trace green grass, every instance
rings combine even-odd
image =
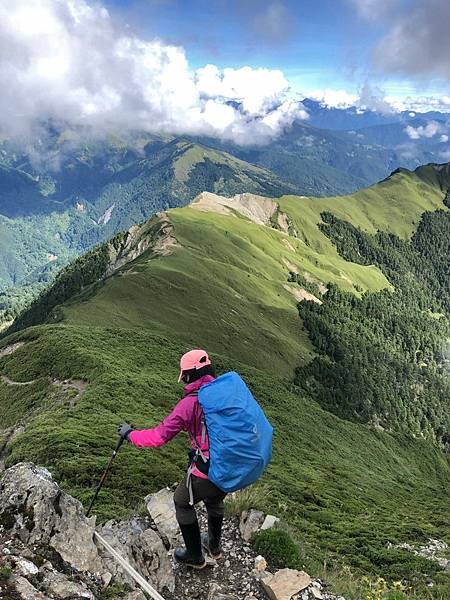
[[[244,173],[252,173],[269,178],[277,179],[275,175],[269,171],[263,168],[254,165],[225,152],[220,152],[199,144],[195,144],[184,141],[180,141],[175,145],[180,151],[179,156],[175,159],[173,164],[175,176],[178,181],[185,182],[189,181],[189,174],[192,168],[197,164],[205,161],[206,158],[215,163],[219,164],[228,165],[238,172],[242,171],[242,175],[245,177]]]
[[[273,378],[225,358],[215,357],[221,370],[236,368],[244,375],[275,426],[274,460],[261,483],[260,508],[279,516],[294,529],[311,573],[317,572],[325,559],[329,565],[350,564],[358,573],[379,574],[394,580],[415,573],[419,581],[436,570],[434,564],[404,552],[386,549],[387,542],[420,542],[431,536],[450,542],[450,516],[448,512],[448,496],[450,492],[450,470],[446,457],[425,441],[379,432],[341,420],[295,393],[288,381]],[[181,389],[176,385],[178,356],[186,349],[184,342],[156,335],[146,330],[106,327],[54,325],[35,328],[14,336],[28,341],[25,346],[0,361],[0,369],[13,380],[36,377],[80,378],[89,382],[85,394],[72,408],[68,402],[49,405],[44,383],[34,390],[34,405],[40,408],[32,414],[25,433],[12,442],[8,465],[23,459],[48,466],[65,488],[87,503],[115,443],[115,430],[118,423],[128,421],[139,427],[148,427],[157,423],[176,402]],[[185,465],[186,440],[180,435],[173,443],[159,450],[140,450],[127,446],[118,455],[105,489],[101,493],[94,511],[102,517],[123,517],[136,509],[146,494],[180,479]],[[0,396],[0,403],[4,412],[10,396]],[[24,406],[15,418],[28,414],[29,406]],[[269,486],[271,494],[263,492]]]
[[[146,253],[98,288],[94,297],[65,308],[64,317],[68,322],[126,327],[146,327],[165,335],[175,335],[191,344],[202,345],[209,344],[210,349],[260,368],[270,364],[276,373],[290,374],[296,366],[309,360],[313,351],[298,319],[295,298],[285,287],[292,266],[322,282],[333,283],[356,294],[366,290],[377,291],[391,286],[376,266],[364,266],[349,262],[339,256],[335,247],[318,227],[323,210],[328,210],[366,230],[386,229],[406,238],[411,234],[423,211],[444,207],[442,190],[425,183],[415,175],[401,172],[382,183],[348,197],[321,199],[285,197],[280,200],[280,208],[287,213],[299,236],[288,236],[269,227],[261,227],[241,217],[195,211],[189,208],[170,210],[170,217],[179,246],[173,254],[160,260],[150,260]]]
[[[444,195],[439,186],[426,183],[416,174],[402,171],[393,175],[384,181],[348,196],[321,198],[310,198],[291,196],[285,196],[280,201],[280,207],[290,215],[301,237],[318,252],[336,252],[332,245],[316,226],[321,222],[320,213],[331,212],[340,219],[347,221],[369,233],[374,233],[378,230],[391,232],[404,239],[409,238],[415,230],[423,212],[446,208],[443,203]]]
[[[143,255],[115,276],[108,279],[96,290],[95,296],[82,302],[77,301],[63,309],[66,322],[127,327],[144,327],[168,336],[176,336],[193,345],[208,345],[209,349],[259,368],[269,367],[282,375],[290,375],[296,366],[309,360],[312,354],[311,346],[299,320],[295,297],[285,289],[292,264],[322,281],[337,283],[350,290],[378,290],[390,285],[379,269],[347,262],[334,253],[319,253],[296,239],[269,227],[262,227],[244,218],[194,210],[187,208],[171,210],[169,214],[179,246],[172,255],[159,260],[149,260],[148,254]]]

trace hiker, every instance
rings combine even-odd
[[[224,510],[223,502],[227,493],[243,489],[258,480],[271,460],[273,429],[262,409],[241,377],[233,371],[224,374],[216,379],[208,354],[203,350],[195,349],[183,355],[180,362],[180,374],[178,380],[185,384],[183,397],[169,416],[153,429],[135,430],[128,424],[121,424],[118,429],[119,434],[137,447],[157,447],[165,444],[181,431],[189,433],[192,448],[189,454],[189,466],[186,476],[174,493],[176,515],[186,547],[176,549],[174,556],[178,562],[199,569],[207,565],[202,548],[215,560],[221,557],[221,535]],[[208,514],[208,533],[201,536],[194,505],[203,500]]]
[[[117,432],[136,447],[158,447],[167,443],[181,431],[186,431],[189,436],[192,449],[189,453],[189,467],[186,475],[175,491],[174,496],[176,515],[186,548],[176,548],[174,556],[177,561],[193,568],[201,569],[207,565],[202,549],[202,545],[212,558],[217,559],[221,557],[221,535],[224,512],[224,499],[227,494],[208,479],[209,461],[209,440],[206,428],[203,410],[198,401],[198,392],[201,387],[215,380],[213,367],[206,351],[195,349],[183,355],[180,361],[180,373],[178,381],[185,383],[183,396],[174,409],[157,427],[150,429],[136,430],[127,424],[120,425]],[[205,503],[208,516],[208,534],[201,535],[194,505],[201,501]]]

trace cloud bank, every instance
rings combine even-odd
[[[182,48],[165,44],[158,40],[147,41],[130,34],[126,28],[116,25],[104,6],[81,0],[0,0],[0,130],[8,136],[31,136],[41,124],[54,123],[66,126],[83,127],[99,134],[111,131],[140,130],[158,133],[207,135],[232,140],[238,143],[264,143],[277,136],[297,118],[308,118],[301,104],[288,98],[289,84],[281,71],[276,70],[244,68],[219,70],[215,65],[209,65],[193,71]]]
[[[332,108],[344,109],[352,107],[363,110],[374,110],[386,114],[405,111],[410,111],[424,113],[431,111],[435,111],[443,113],[450,113],[450,96],[446,95],[440,97],[432,96],[407,96],[401,99],[395,96],[386,95],[384,91],[376,86],[371,86],[367,82],[360,88],[359,93],[354,94],[342,89],[334,89],[328,88],[320,90],[312,90],[302,94],[304,96],[316,100],[325,106]]]
[[[324,105],[330,108],[346,109],[352,107],[362,110],[370,110],[385,114],[396,112],[397,108],[389,101],[385,95],[384,91],[376,86],[372,86],[366,81],[360,89],[358,94],[351,94],[344,90],[336,90],[332,89],[316,90],[308,93],[308,97],[318,101]]]

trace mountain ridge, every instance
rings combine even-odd
[[[165,211],[94,249],[61,272],[30,313],[0,340],[0,465],[28,461],[46,465],[70,493],[86,503],[102,471],[119,422],[132,422],[138,427],[150,427],[162,419],[180,393],[176,383],[179,356],[191,347],[207,347],[219,372],[239,370],[275,426],[273,463],[255,490],[255,507],[283,517],[301,541],[307,571],[316,574],[325,560],[338,570],[345,565],[354,575],[406,580],[422,594],[432,578],[435,594],[449,591],[448,576],[438,566],[397,547],[402,544],[417,545],[430,538],[450,541],[448,513],[450,467],[445,450],[450,424],[446,400],[450,389],[440,353],[448,328],[448,315],[442,301],[448,294],[441,248],[448,248],[450,212],[444,203],[449,167],[428,165],[417,173],[399,171],[380,184],[346,197],[324,199],[286,196],[267,200],[246,194],[224,199],[205,192],[190,206]],[[183,439],[150,454],[125,447],[102,493],[97,510],[103,519],[124,515],[148,493],[181,478],[185,464]]]

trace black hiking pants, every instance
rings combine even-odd
[[[207,479],[191,476],[194,504],[203,501],[207,510],[208,516],[217,517],[224,515],[224,505],[223,500],[227,494],[221,490]],[[184,477],[174,492],[174,499],[177,520],[180,525],[187,525],[195,523],[197,519],[195,508],[189,504],[189,491],[186,484],[187,477]]]

